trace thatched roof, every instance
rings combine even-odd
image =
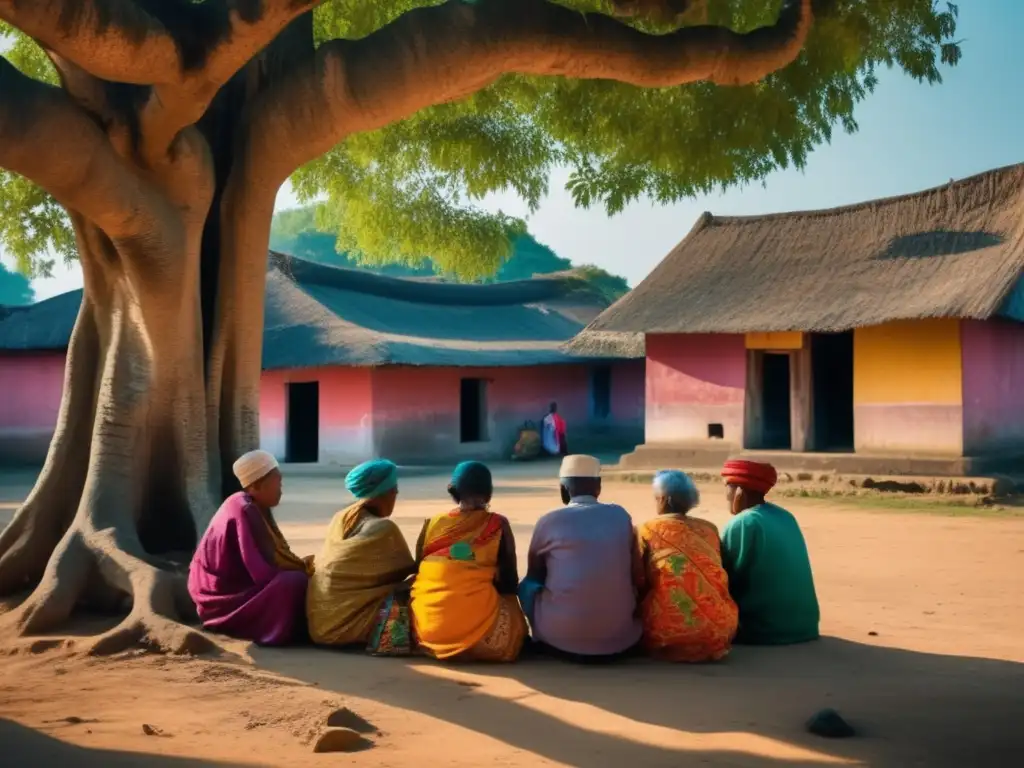
[[[587,357],[602,358],[634,359],[645,357],[645,336],[641,333],[625,333],[598,331],[593,331],[585,329],[563,345],[563,349],[570,353]]]
[[[264,369],[337,365],[364,366],[392,364],[464,366],[515,366],[579,361],[584,358],[562,349],[562,345],[607,307],[607,301],[582,278],[569,272],[527,280],[483,285],[468,285],[388,277],[358,270],[334,268],[271,252],[269,260],[265,304]],[[73,291],[30,306],[0,310],[0,351],[60,350],[66,348],[81,300],[81,291]]]
[[[828,210],[747,217],[718,217],[705,213],[682,242],[636,288],[605,311],[585,330],[578,348],[586,350],[585,336],[596,333],[735,333],[765,331],[836,331],[899,320],[940,317],[985,319],[1000,316],[1024,321],[1024,168],[1023,164],[992,171],[920,193]]]

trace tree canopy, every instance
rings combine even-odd
[[[20,306],[30,304],[34,301],[35,293],[27,277],[18,272],[13,272],[4,265],[0,263],[0,306]]]
[[[490,193],[511,190],[533,210],[542,203],[554,167],[569,167],[568,190],[579,207],[599,206],[612,215],[643,195],[661,203],[763,179],[776,168],[803,167],[813,148],[829,140],[834,130],[856,131],[855,106],[875,88],[881,70],[892,67],[928,84],[941,80],[941,65],[957,63],[956,6],[927,0],[815,0],[815,25],[798,60],[759,82],[726,89],[707,82],[651,89],[606,79],[543,78],[532,74],[508,74],[458,100],[421,110],[406,119],[355,133],[294,173],[291,179],[301,199],[326,199],[324,225],[337,233],[341,249],[371,264],[420,263],[427,254],[442,271],[472,278],[494,274],[525,227],[521,220],[482,208],[479,201]],[[51,253],[73,257],[74,240],[64,212],[49,196],[24,178],[0,169],[0,243],[29,273],[47,273]],[[584,14],[634,13],[631,24],[666,39],[672,30],[714,23],[743,32],[773,23],[783,0],[640,0],[614,3],[606,0],[559,0],[557,5]],[[331,0],[313,4],[316,40],[366,41],[413,12],[463,4],[494,9],[495,25],[505,18],[508,34],[522,33],[502,0],[449,0]],[[0,23],[11,44],[5,56],[25,73],[52,82],[57,78],[49,59],[30,36]],[[521,13],[565,25],[544,0],[521,0]],[[600,26],[606,15],[589,15],[586,23]],[[427,41],[441,58],[443,40]],[[610,36],[609,56],[618,54]],[[659,82],[656,73],[639,80]]]
[[[401,277],[448,276],[429,258],[418,264],[392,263],[367,266],[357,256],[337,250],[337,232],[317,227],[315,205],[280,211],[275,215],[271,231],[270,248],[308,260],[340,267],[368,269],[377,273]],[[593,265],[576,266],[568,259],[559,256],[549,247],[539,242],[529,233],[516,235],[513,239],[511,254],[492,277],[480,278],[481,282],[498,282],[527,279],[539,274],[548,274],[575,269],[609,300],[613,301],[628,292],[629,286],[625,279]]]

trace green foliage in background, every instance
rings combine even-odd
[[[337,237],[334,231],[318,229],[316,206],[307,206],[279,212],[274,218],[270,243],[271,249],[311,261],[340,267],[368,269],[377,273],[399,277],[436,277],[459,279],[454,275],[448,275],[431,260],[427,259],[417,264],[397,263],[365,263],[358,258],[337,250]],[[611,302],[628,292],[629,286],[624,278],[611,274],[596,266],[586,265],[576,268],[568,259],[557,256],[549,247],[538,242],[528,232],[514,237],[510,256],[491,277],[476,278],[483,282],[491,282],[527,279],[539,274],[549,274],[573,269]]]
[[[753,86],[725,89],[705,84],[646,90],[611,82],[509,76],[461,102],[435,107],[374,132],[355,136],[294,174],[295,189],[304,201],[324,200],[318,225],[337,233],[340,249],[371,265],[394,263],[421,265],[428,256],[440,271],[467,279],[495,274],[525,231],[523,221],[481,208],[480,201],[490,193],[512,191],[535,210],[545,196],[552,170],[562,165],[570,170],[568,189],[578,207],[598,206],[613,215],[644,195],[662,204],[728,187],[760,181],[775,169],[804,166],[812,149],[830,140],[834,130],[856,131],[855,106],[873,90],[882,69],[893,68],[925,83],[939,83],[941,66],[957,64],[961,54],[955,38],[957,7],[929,0],[819,0],[815,27],[803,54],[793,65]],[[44,271],[48,248],[63,256],[72,250],[67,224],[52,203],[20,179],[0,172],[0,241],[27,270]],[[414,0],[328,0],[317,9],[315,23],[318,38],[367,36],[411,8],[436,4]],[[775,20],[782,0],[703,0],[694,3],[685,23],[711,22],[744,31]],[[46,78],[49,66],[32,44],[19,39],[11,58],[25,70]],[[558,0],[582,12],[608,10],[603,0]]]
[[[34,291],[27,277],[19,272],[13,272],[0,263],[0,306],[21,306],[33,303],[34,299]]]

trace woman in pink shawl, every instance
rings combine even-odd
[[[235,637],[254,641],[262,645],[285,645],[304,634],[305,600],[312,560],[299,558],[291,552],[270,511],[279,504],[282,493],[282,478],[276,459],[265,451],[254,451],[244,455],[235,462],[233,470],[244,490],[232,495],[223,503],[200,541],[190,567],[188,588],[204,627]]]

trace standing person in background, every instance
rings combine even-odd
[[[777,473],[773,465],[742,460],[730,460],[725,463],[722,474],[727,486],[727,499],[732,517],[722,532],[722,557],[729,579],[729,589],[739,609],[739,627],[735,643],[778,645],[801,643],[818,638],[820,613],[807,547],[798,522],[790,512],[764,499],[777,481]]]
[[[542,439],[544,450],[549,454],[555,456],[567,456],[568,452],[565,420],[557,413],[557,402],[550,402],[549,411],[542,421]]]

